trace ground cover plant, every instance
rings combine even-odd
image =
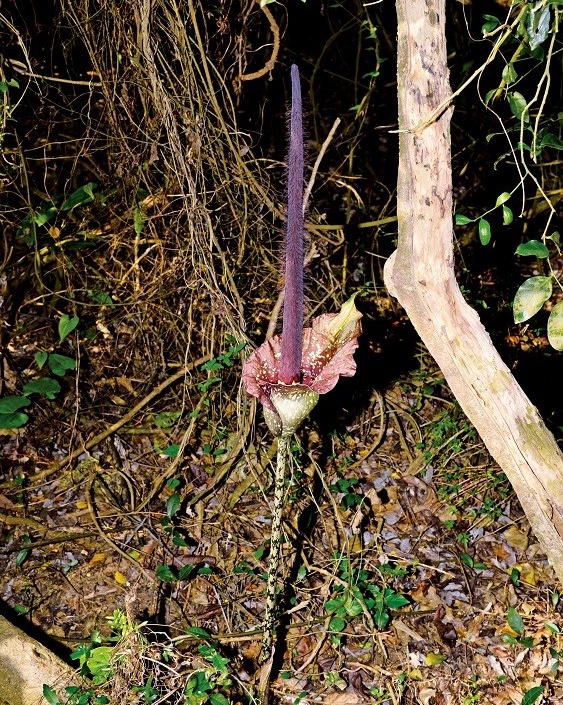
[[[3,229],[0,544],[2,605],[19,624],[40,629],[87,680],[45,684],[45,702],[222,704],[257,702],[268,676],[272,702],[381,703],[561,703],[561,591],[514,495],[382,281],[382,267],[396,243],[396,31],[393,3],[233,2],[105,2],[102,7],[82,1],[4,4],[0,10],[0,139],[2,143],[0,214]],[[458,244],[456,267],[462,288],[560,441],[563,421],[557,403],[557,324],[561,262],[556,222],[560,203],[558,98],[559,4],[449,3],[450,67],[454,90],[478,72],[480,77],[458,96],[452,129]],[[301,72],[305,126],[305,323],[339,309],[351,295],[363,315],[356,374],[322,397],[289,445],[278,573],[275,660],[263,665],[264,616],[270,568],[274,463],[278,445],[240,383],[244,362],[276,329],[281,300],[280,245],[285,230],[286,108],[290,101],[289,67],[296,63]],[[512,302],[528,280],[532,298],[525,291],[514,323]],[[486,58],[501,36],[503,41],[489,65]]]

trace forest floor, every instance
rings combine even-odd
[[[554,574],[506,480],[455,403],[428,356],[420,352],[418,368],[382,392],[374,392],[362,413],[326,438],[315,424],[304,428],[293,446],[293,474],[287,481],[280,656],[272,689],[279,702],[348,705],[364,702],[386,704],[563,703],[561,608],[563,604]],[[252,430],[254,407],[238,433],[227,424],[213,435],[195,431],[194,415],[139,413],[69,463],[63,440],[47,415],[32,429],[2,433],[4,478],[0,496],[0,596],[21,628],[39,628],[43,639],[68,656],[70,650],[96,684],[82,702],[222,704],[250,702],[260,677],[259,657],[270,522],[272,439]],[[118,379],[112,385],[114,403],[132,388],[130,380]]]

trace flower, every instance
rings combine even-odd
[[[313,319],[311,327],[303,329],[303,344],[300,379],[292,384],[286,384],[280,380],[281,346],[281,336],[276,336],[265,342],[250,356],[243,366],[242,379],[245,390],[263,404],[266,423],[275,436],[285,436],[293,434],[317,403],[320,394],[325,394],[334,388],[340,376],[352,377],[357,369],[353,354],[358,346],[358,337],[361,331],[361,313],[356,309],[353,294],[337,314],[324,314]]]

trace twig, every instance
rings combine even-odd
[[[340,118],[337,117],[328,135],[322,145],[313,167],[312,172],[303,197],[303,212],[305,212],[308,202],[316,177],[320,164],[329,145],[341,121]]]
[[[239,75],[236,80],[241,81],[248,81],[260,78],[273,70],[276,62],[280,47],[280,32],[279,27],[269,8],[260,4],[260,0],[256,0],[269,22],[273,37],[273,41],[272,54],[264,66],[259,70],[251,73]]]

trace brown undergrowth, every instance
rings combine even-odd
[[[96,693],[113,703],[169,702],[196,705],[251,702],[256,690],[270,518],[271,463],[276,448],[240,390],[240,358],[273,327],[278,296],[278,232],[283,226],[281,150],[254,145],[263,135],[239,127],[248,114],[252,81],[236,81],[266,67],[276,35],[257,2],[225,3],[209,9],[196,2],[64,2],[55,17],[59,67],[51,66],[44,46],[31,44],[16,15],[1,15],[11,49],[3,70],[21,86],[4,94],[2,203],[0,217],[4,231],[2,396],[21,394],[25,384],[48,375],[36,361],[54,352],[76,362],[60,379],[60,393],[33,396],[27,424],[3,435],[0,493],[2,599],[14,611],[70,650],[104,647],[111,679],[96,684]],[[390,251],[381,229],[393,225],[392,190],[369,175],[376,185],[360,190],[355,172],[365,142],[378,71],[362,79],[359,58],[349,100],[355,111],[336,134],[331,169],[319,170],[309,220],[309,306],[311,314],[336,308],[352,290],[359,290],[366,331],[359,354],[359,378],[343,384],[316,412],[294,453],[293,472],[287,483],[280,657],[272,690],[281,702],[373,703],[516,703],[528,689],[540,686],[557,703],[560,675],[559,601],[553,576],[506,484],[390,300],[382,291],[378,262]],[[372,40],[377,71],[387,35],[375,42],[374,16],[360,9],[335,31],[336,44],[357,30],[361,46]],[[311,156],[313,161],[334,122],[317,107],[314,88],[323,53],[311,66]],[[76,329],[61,337],[59,324],[78,317]],[[283,37],[285,15],[273,11]],[[390,147],[386,138],[377,138],[382,153]]]

